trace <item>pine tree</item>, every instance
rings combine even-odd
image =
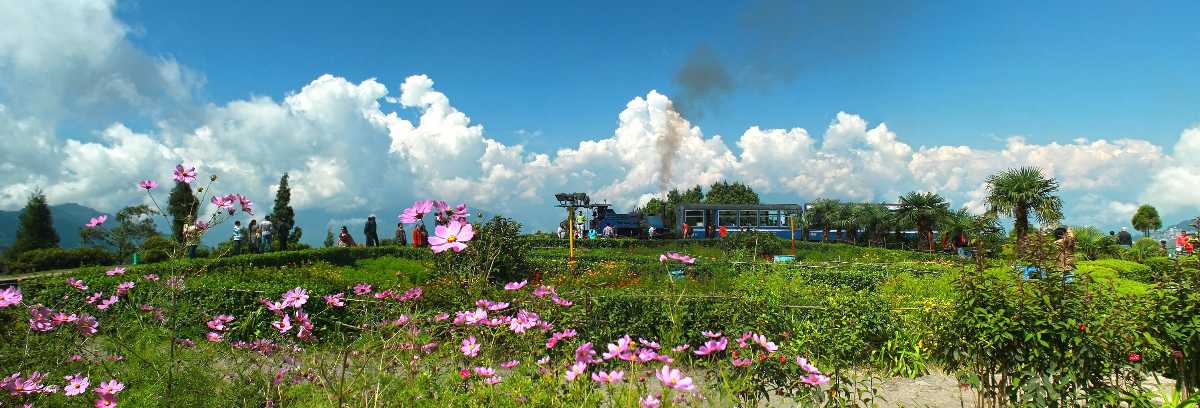
[[[54,229],[52,215],[44,194],[41,190],[36,190],[30,196],[27,203],[20,216],[15,241],[6,254],[9,258],[13,258],[20,253],[31,250],[58,247],[60,242],[58,234]]]
[[[286,250],[288,241],[288,236],[294,226],[294,212],[290,205],[290,188],[288,184],[288,180],[289,176],[286,172],[281,178],[278,188],[271,216],[272,224],[275,229],[279,250]]]
[[[172,231],[173,235],[178,242],[184,242],[183,237],[183,226],[190,222],[194,222],[199,206],[199,201],[194,195],[191,186],[187,183],[176,182],[175,186],[170,192],[168,206],[168,211],[172,218]]]

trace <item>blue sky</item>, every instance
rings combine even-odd
[[[822,197],[856,201],[889,201],[908,190],[934,191],[973,211],[981,210],[985,176],[1014,166],[1037,166],[1061,182],[1068,223],[1123,226],[1139,203],[1156,204],[1169,222],[1200,214],[1200,164],[1200,38],[1200,3],[847,1],[843,2],[608,2],[600,4],[529,2],[434,4],[396,2],[183,2],[48,0],[0,8],[0,135],[6,142],[0,161],[0,209],[18,208],[35,187],[47,191],[50,202],[76,202],[111,213],[142,200],[133,184],[144,178],[159,179],[179,162],[222,176],[222,190],[244,193],[265,207],[282,172],[291,174],[295,203],[307,231],[360,223],[370,212],[388,218],[417,198],[441,198],[514,216],[534,229],[552,227],[558,214],[548,211],[557,191],[585,191],[626,211],[672,188],[725,180],[747,182],[769,202],[802,202]]]
[[[829,42],[798,41],[777,47],[782,61],[799,65],[795,80],[737,90],[715,110],[694,121],[709,133],[737,135],[750,125],[822,127],[838,109],[850,111],[887,123],[916,145],[942,144],[949,140],[972,140],[986,145],[1011,134],[1025,134],[1031,141],[1131,137],[1172,141],[1181,129],[1199,121],[1200,30],[1195,22],[1200,2],[1163,2],[1151,6],[1122,2],[910,2],[848,2],[843,9],[812,16],[804,5],[787,9],[801,37],[827,38]],[[218,103],[257,94],[278,97],[325,72],[357,80],[376,77],[388,85],[416,72],[431,75],[455,102],[499,139],[547,149],[612,132],[614,112],[633,96],[655,89],[672,96],[674,74],[697,44],[707,44],[737,69],[740,50],[757,38],[745,15],[777,4],[708,1],[679,3],[612,2],[588,7],[566,6],[561,2],[442,4],[392,2],[142,2],[121,5],[119,16],[144,32],[132,41],[153,52],[173,55],[207,76],[204,96]],[[544,138],[522,137],[517,130],[542,130]]]

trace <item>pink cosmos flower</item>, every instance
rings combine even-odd
[[[372,290],[372,286],[368,284],[364,283],[360,283],[353,286],[353,291],[355,295],[360,296],[370,293]]]
[[[124,386],[125,385],[114,379],[106,382],[100,383],[97,387],[93,388],[95,393],[101,395],[115,395],[120,392],[124,389]]]
[[[661,408],[661,401],[653,395],[648,395],[638,400],[642,408]]]
[[[748,358],[739,359],[735,358],[731,360],[734,367],[745,367],[749,366],[752,362],[752,360]]]
[[[596,371],[591,376],[592,379],[597,382],[607,384],[611,384],[619,382],[623,379],[624,371],[614,370],[610,372]]]
[[[527,285],[528,281],[527,280],[523,280],[519,282],[511,282],[507,283],[504,287],[505,290],[513,291],[518,290],[522,288]]]
[[[697,355],[703,356],[726,350],[728,339],[723,337],[718,340],[711,340],[707,341],[700,347],[693,352]]]
[[[494,377],[489,377],[485,379],[484,379],[483,383],[487,384],[488,385],[494,385],[500,383],[502,380],[500,376],[492,376]]]
[[[819,370],[816,366],[809,363],[807,359],[797,356],[795,360],[798,365],[804,370],[809,373],[821,374]]]
[[[470,241],[473,237],[474,232],[471,224],[467,223],[463,223],[457,220],[452,220],[448,225],[438,225],[435,229],[435,234],[429,237],[428,240],[434,253],[440,253],[448,249],[459,252],[467,248],[466,242]]]
[[[84,282],[84,281],[72,277],[66,279],[66,283],[71,286],[81,291],[86,291],[88,288]]]
[[[131,289],[137,285],[133,282],[126,281],[121,283],[117,286],[116,295],[121,296],[125,295]]]
[[[554,288],[549,286],[544,285],[540,285],[530,293],[536,297],[543,297],[550,294],[554,294]]]
[[[117,401],[115,395],[107,394],[101,396],[94,401],[94,408],[113,408],[117,407]]]
[[[157,183],[155,181],[147,179],[148,180],[143,180],[138,183],[138,186],[143,189],[148,190],[149,190],[153,189],[157,187]]]
[[[579,376],[583,374],[586,369],[587,364],[582,362],[576,362],[566,371],[565,375],[566,381],[572,381]]]
[[[399,217],[399,222],[406,224],[413,224],[419,222],[423,218],[424,214],[429,213],[432,209],[434,203],[430,200],[418,200],[413,203],[413,205],[403,210]]]
[[[828,383],[830,379],[822,374],[812,373],[807,376],[801,379],[801,382],[811,385],[823,385]]]
[[[576,362],[581,363],[587,364],[595,361],[595,357],[596,353],[593,349],[593,346],[591,342],[586,342],[577,347],[575,351],[575,356]]]
[[[278,330],[281,334],[285,333],[290,330],[292,326],[290,318],[288,315],[284,315],[282,320],[272,322],[272,327]]]
[[[664,365],[655,374],[657,379],[666,387],[677,390],[688,391],[694,391],[696,388],[691,377],[684,377],[678,369],[672,369],[669,365]]]
[[[94,228],[104,223],[107,219],[107,215],[100,215],[96,217],[90,218],[89,222],[85,224],[85,228]]]
[[[500,363],[500,367],[507,369],[511,369],[515,367],[520,364],[520,360],[512,360]]]
[[[143,276],[143,280],[144,279],[148,281],[157,281],[160,279],[158,275],[154,274],[147,274]]]
[[[20,304],[23,298],[21,291],[16,286],[11,286],[0,291],[0,308],[5,308],[14,305]]]
[[[722,332],[703,331],[701,334],[706,337],[715,339],[718,338],[723,337]]]
[[[106,275],[111,277],[112,276],[121,275],[125,274],[126,270],[126,269],[120,266],[117,266],[107,271],[106,270]]]
[[[114,304],[118,302],[119,298],[115,295],[111,295],[108,299],[102,301],[96,305],[97,309],[102,310],[106,310]]]
[[[343,299],[345,293],[338,293],[333,295],[328,295],[322,296],[327,304],[332,307],[342,307],[346,305]]]
[[[76,330],[85,336],[89,336],[98,332],[98,321],[92,316],[85,314],[79,316],[75,323],[76,323]]]
[[[568,329],[563,331],[553,333],[547,341],[546,346],[547,349],[551,349],[560,341],[567,338],[575,337],[578,333],[573,329]]]
[[[686,264],[695,264],[695,258],[690,256],[674,252],[669,252],[665,254],[666,258],[672,259]]]
[[[481,347],[479,343],[477,343],[474,336],[470,336],[469,338],[463,340],[460,349],[465,356],[470,357],[476,357],[479,352]]]
[[[184,168],[182,164],[178,164],[175,169],[173,175],[174,180],[182,183],[189,184],[196,180],[197,174],[195,167],[188,168]]]
[[[553,302],[561,306],[565,307],[569,307],[573,305],[573,302],[559,297],[556,294],[551,297]]]
[[[82,394],[86,391],[90,384],[88,377],[85,377],[78,373],[63,377],[69,383],[63,387],[64,394],[67,396],[74,396]]]
[[[475,374],[484,377],[490,377],[495,375],[495,369],[488,367],[475,367],[473,370]]]
[[[284,293],[281,302],[285,307],[299,308],[307,302],[308,298],[307,290],[298,287]]]
[[[208,332],[206,335],[207,340],[211,342],[219,342],[223,340],[223,338],[222,334],[215,332]]]

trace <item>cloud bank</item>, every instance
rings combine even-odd
[[[1036,144],[1014,135],[999,149],[982,149],[964,145],[912,146],[888,126],[848,112],[836,112],[818,137],[803,128],[769,129],[752,126],[732,140],[706,134],[675,110],[671,98],[656,91],[633,97],[617,115],[617,125],[610,137],[582,141],[553,152],[530,152],[522,145],[497,142],[426,75],[411,75],[392,90],[377,78],[356,82],[331,74],[322,75],[280,99],[256,97],[217,104],[198,102],[195,91],[203,86],[203,77],[168,56],[148,55],[129,42],[130,29],[114,18],[112,2],[89,5],[48,2],[44,5],[19,5],[0,10],[0,133],[6,147],[0,151],[0,208],[18,208],[33,188],[44,188],[52,202],[77,202],[110,212],[143,199],[134,184],[145,177],[168,181],[170,168],[181,162],[221,176],[220,191],[242,191],[266,208],[281,173],[289,172],[294,206],[357,218],[376,212],[384,221],[415,198],[432,197],[461,201],[516,217],[536,228],[545,228],[560,214],[551,209],[553,192],[584,191],[627,210],[669,189],[726,180],[746,182],[772,202],[804,202],[820,196],[861,201],[889,201],[909,190],[937,191],[957,205],[981,210],[984,178],[998,170],[1023,165],[1039,166],[1061,181],[1069,223],[1111,225],[1127,222],[1138,202],[1155,204],[1169,219],[1190,216],[1200,202],[1200,192],[1179,187],[1200,185],[1200,166],[1188,162],[1200,152],[1200,127],[1184,130],[1170,150],[1142,139],[1090,140]],[[91,121],[94,116],[108,119],[88,135],[60,135],[63,120]],[[78,32],[49,36],[38,29],[49,18]],[[310,231],[308,239],[324,237]]]

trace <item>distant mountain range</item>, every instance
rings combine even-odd
[[[104,213],[82,205],[71,203],[50,206],[54,227],[60,238],[60,247],[71,248],[80,246],[79,231],[91,218]],[[0,250],[5,249],[15,241],[19,218],[23,211],[22,209],[13,211],[0,211]]]

